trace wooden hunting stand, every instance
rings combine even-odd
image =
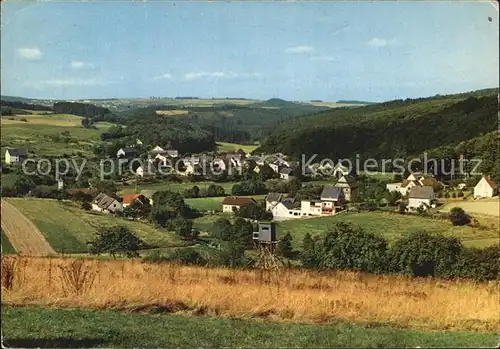
[[[267,270],[278,270],[284,267],[284,263],[276,254],[276,246],[279,241],[276,237],[276,224],[267,222],[258,222],[259,231],[253,233],[253,239],[255,247],[258,249],[258,255],[254,264],[255,267]]]

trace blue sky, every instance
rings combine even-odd
[[[289,100],[325,100],[354,99],[374,101],[452,93],[499,86],[498,12],[490,3],[466,2],[284,2],[232,2],[228,3],[206,2],[42,2],[34,3],[11,1],[2,4],[1,61],[1,92],[5,95],[59,99],[167,96],[238,97],[265,99],[277,97]]]

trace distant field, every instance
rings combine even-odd
[[[157,115],[166,116],[175,116],[182,115],[186,115],[190,112],[187,110],[157,110],[156,113]]]
[[[303,238],[308,232],[312,235],[319,234],[326,231],[330,225],[331,226],[338,222],[349,222],[361,226],[367,231],[382,235],[390,241],[394,241],[396,238],[415,230],[421,229],[430,232],[439,232],[449,236],[455,236],[460,238],[466,246],[477,247],[483,247],[498,243],[498,232],[492,229],[482,230],[468,226],[456,227],[446,220],[433,219],[411,215],[405,215],[377,212],[366,212],[361,213],[343,213],[333,216],[314,218],[283,221],[277,224],[279,237],[289,232],[293,235],[293,243],[296,248],[300,247]]]
[[[255,150],[258,146],[258,144],[248,145],[239,144],[235,143],[219,142],[217,142],[219,152],[234,152],[238,150],[238,149],[242,149],[245,153],[250,153]]]
[[[170,315],[125,314],[116,311],[75,309],[59,309],[27,307],[23,308],[4,306],[2,310],[3,326],[3,344],[7,347],[143,347],[151,348],[180,347],[214,348],[219,347],[282,347],[315,347],[319,348],[338,347],[398,347],[402,348],[415,347],[493,347],[497,342],[497,336],[493,333],[461,332],[437,332],[410,330],[381,327],[372,328],[344,323],[320,325],[306,324],[291,324],[274,322],[225,318]]]
[[[184,201],[190,206],[200,211],[222,211],[222,202],[224,199],[224,197],[206,197],[202,198],[189,198]],[[257,201],[264,200],[266,195],[255,195],[253,196],[243,196],[246,197],[252,197]]]
[[[498,197],[491,199],[485,199],[465,201],[455,202],[451,203],[447,203],[440,209],[444,212],[448,212],[451,208],[456,207],[460,207],[464,209],[468,213],[472,214],[489,215],[493,216],[498,217],[500,216],[500,202]]]
[[[214,184],[222,186],[224,188],[226,195],[230,195],[233,185],[238,182],[226,182],[222,183],[206,182],[180,183],[167,181],[163,181],[158,183],[145,184],[141,184],[137,185],[137,192],[141,193],[144,191],[152,192],[161,190],[166,191],[170,191],[179,192],[185,189],[189,189],[196,185],[201,189],[203,188],[207,189],[209,185]],[[120,191],[120,194],[136,193],[135,186],[131,185],[133,186],[126,187]]]
[[[74,253],[87,252],[86,242],[93,238],[98,229],[102,227],[116,225],[124,225],[149,244],[167,247],[178,242],[177,238],[173,232],[169,232],[163,229],[158,229],[149,224],[134,221],[130,221],[116,217],[91,211],[84,211],[74,204],[70,202],[60,202],[56,200],[48,199],[22,198],[10,198],[6,200],[20,210],[27,218],[31,220],[42,233],[51,245],[57,252]]]
[[[65,114],[55,114],[51,115],[22,115],[28,122],[19,121],[20,116],[15,117],[16,120],[10,120],[5,117],[1,117],[1,147],[20,147],[25,148],[30,152],[40,155],[50,156],[75,155],[80,151],[84,156],[92,154],[92,149],[93,145],[99,142],[99,135],[113,124],[102,122],[96,123],[97,130],[93,129],[86,129],[81,126],[81,118],[76,116]],[[70,133],[66,136],[62,132]],[[54,139],[58,136],[59,140]]]
[[[321,101],[323,102],[301,102],[304,104],[309,104],[315,106],[322,107],[335,108],[344,107],[363,106],[363,104],[355,104],[343,103],[329,102],[325,102]]]

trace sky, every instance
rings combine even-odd
[[[173,97],[178,96],[217,97],[240,97],[260,99],[279,98],[290,100],[364,100],[373,102],[462,92],[499,86],[499,35],[498,10],[489,2],[329,2],[325,1],[307,2],[125,2],[121,1],[51,2],[6,1],[1,5],[1,95],[59,99]]]

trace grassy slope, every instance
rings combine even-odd
[[[449,347],[490,347],[496,345],[498,341],[497,335],[493,333],[459,332],[426,332],[396,329],[381,327],[369,328],[343,323],[328,325],[291,324],[250,320],[239,320],[227,318],[201,317],[191,317],[176,315],[129,315],[112,311],[66,310],[39,308],[24,308],[2,307],[3,345],[13,347],[186,347],[414,347],[418,346]]]
[[[113,124],[107,123],[96,123],[98,130],[90,129],[86,129],[81,126],[81,118],[73,115],[63,114],[55,114],[51,115],[31,115],[21,116],[28,120],[28,122],[19,122],[20,116],[15,116],[15,120],[9,120],[3,116],[1,119],[1,131],[2,147],[6,146],[15,147],[22,147],[38,155],[56,156],[60,156],[64,154],[76,155],[79,150],[85,155],[92,155],[92,145],[98,142],[100,133]],[[52,137],[57,135],[61,135],[63,131],[68,131],[71,139],[71,143],[59,142],[55,143]]]
[[[14,205],[32,221],[45,236],[54,249],[59,252],[87,252],[86,242],[93,237],[100,227],[116,225],[124,225],[149,244],[165,247],[178,243],[175,234],[162,229],[158,229],[149,224],[134,221],[130,221],[116,217],[91,211],[87,212],[72,203],[48,199],[31,199],[9,198],[8,201]]]
[[[449,221],[428,218],[411,215],[404,215],[376,212],[368,213],[343,213],[335,216],[316,218],[284,221],[278,223],[278,235],[283,236],[287,231],[292,234],[294,246],[298,248],[301,244],[303,238],[308,232],[312,235],[320,234],[339,221],[348,222],[359,225],[368,231],[382,235],[391,241],[400,236],[413,230],[422,229],[431,232],[440,232],[447,235],[452,235],[461,238],[466,246],[482,247],[493,244],[498,242],[498,232],[491,230],[478,230],[468,226],[456,227],[452,226]]]
[[[258,147],[259,146],[255,144],[253,145],[248,145],[234,143],[222,142],[217,142],[218,146],[218,150],[221,152],[227,152],[236,151],[239,149],[241,149],[247,153],[250,153]]]
[[[3,230],[0,230],[1,242],[1,248],[2,254],[15,254],[16,252],[12,245],[5,234]]]

